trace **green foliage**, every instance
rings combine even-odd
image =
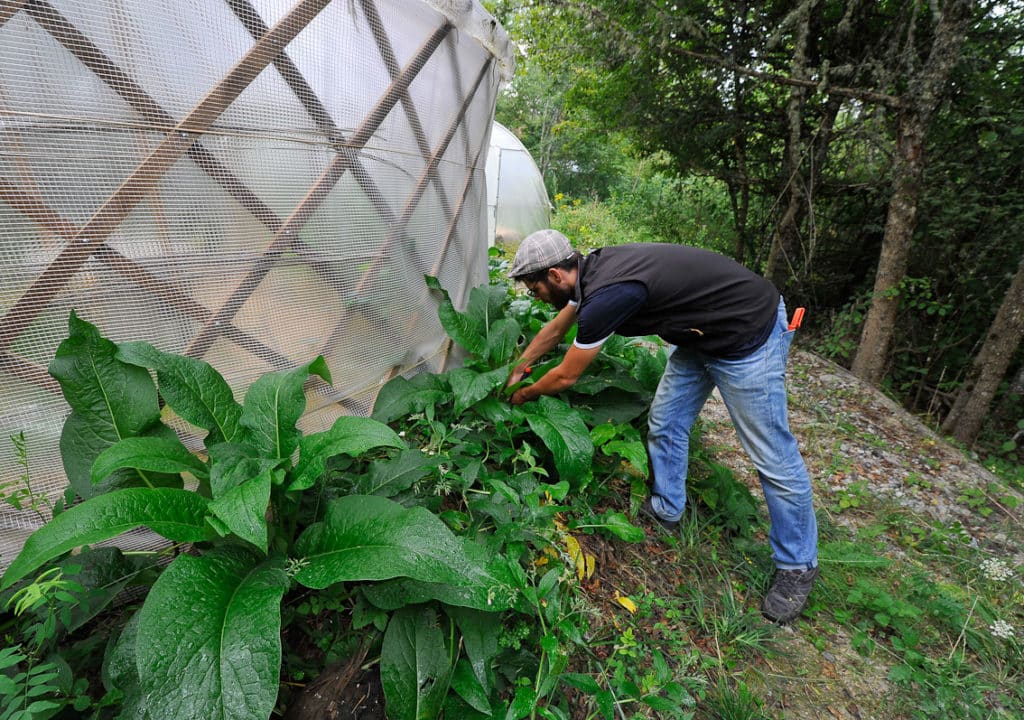
[[[839,86],[894,95],[913,93],[922,68],[926,68],[939,14],[912,13],[897,3],[876,3],[851,13],[846,4],[829,1],[805,9],[810,31],[804,43],[799,36],[804,15],[785,3],[748,4],[680,2],[667,5],[599,0],[565,6],[504,0],[494,3],[495,11],[523,48],[514,80],[498,102],[498,117],[522,138],[543,170],[557,208],[553,224],[585,248],[631,241],[685,242],[725,252],[762,268],[778,229],[795,217],[797,245],[787,256],[790,276],[780,281],[790,304],[811,307],[804,333],[824,355],[848,365],[860,342],[860,327],[869,305],[889,204],[896,116],[881,105],[829,91]],[[940,421],[952,406],[1024,251],[1024,184],[1020,183],[1024,120],[1021,43],[1023,22],[1019,5],[981,4],[968,28],[962,53],[928,131],[922,188],[907,275],[899,287],[900,309],[895,323],[885,386],[914,411]],[[981,441],[981,455],[994,454],[1015,435],[1021,389],[1002,384]],[[798,67],[821,82],[798,97],[773,78],[789,77]],[[1007,377],[1018,377],[1024,358],[1024,346],[1010,360]]]
[[[913,718],[1013,717],[1004,710],[1020,704],[1019,675],[1020,647],[1011,631],[1019,621],[1019,594],[1012,562],[981,552],[962,528],[937,522],[925,526],[909,511],[894,509],[883,515],[884,522],[862,528],[854,540],[824,542],[819,557],[827,582],[816,589],[811,612],[828,612],[850,637],[852,649],[886,664],[889,680],[898,686],[899,701],[892,710]],[[898,539],[900,553],[893,553],[891,539]]]
[[[126,655],[134,654],[135,673],[121,673],[128,705],[144,705],[161,718],[246,718],[266,716],[275,705],[280,664],[281,600],[294,582],[317,589],[340,582],[405,576],[432,587],[432,593],[496,611],[508,605],[485,601],[497,581],[486,573],[482,552],[461,552],[462,544],[441,521],[422,508],[405,509],[388,499],[355,496],[339,499],[311,523],[305,517],[300,493],[317,484],[330,457],[363,455],[384,447],[405,448],[404,442],[386,426],[367,418],[343,418],[328,431],[304,436],[294,427],[306,406],[302,386],[309,374],[330,378],[321,358],[297,369],[267,374],[251,386],[242,405],[236,404],[221,376],[203,361],[169,355],[140,342],[118,347],[102,338],[93,326],[71,315],[70,336],[60,347],[53,368],[73,409],[62,447],[90,459],[89,467],[75,459],[79,494],[86,498],[36,531],[3,576],[2,587],[9,588],[39,567],[80,546],[112,538],[142,525],[175,542],[201,543],[199,556],[179,556],[159,575],[138,616],[137,640],[123,647]],[[172,410],[207,432],[205,460],[187,451],[172,431],[158,431],[157,393]],[[365,531],[371,527],[389,541],[379,552],[364,553]],[[183,489],[184,474],[199,481],[197,491]],[[159,387],[146,370],[155,370]],[[402,557],[417,559],[395,566]],[[458,589],[444,590],[453,581]]]
[[[862,325],[865,320],[870,298],[870,294],[864,294],[849,303],[835,314],[827,331],[821,334],[815,339],[814,350],[823,356],[841,363],[851,362],[859,343]]]
[[[201,717],[219,720],[267,717],[276,699],[281,652],[280,637],[281,599],[289,584],[280,559],[265,558],[250,548],[222,547],[208,551],[200,557],[180,556],[162,573],[148,595],[140,613],[135,651],[140,689],[146,699],[145,707],[150,716],[169,718]]]
[[[385,694],[389,699],[388,714],[396,720],[414,720],[439,716],[451,681],[452,669],[444,635],[438,625],[438,619],[434,608],[409,608],[397,612],[390,621],[383,640],[381,676]],[[479,685],[468,682],[471,674],[464,676],[467,681],[463,691],[479,703],[482,697],[484,710],[489,710],[484,693],[465,692],[470,688],[482,690]]]
[[[115,346],[74,314],[53,366],[73,410],[63,450],[78,453],[76,490],[83,499],[34,532],[0,582],[23,597],[47,583],[23,586],[26,576],[80,548],[142,526],[196,550],[141,574],[131,570],[109,587],[120,589],[129,581],[151,586],[140,609],[112,642],[104,679],[110,696],[130,717],[145,712],[165,718],[246,718],[266,716],[277,703],[282,663],[306,662],[281,652],[281,633],[319,621],[310,608],[348,615],[352,626],[377,628],[366,640],[379,648],[388,710],[397,717],[435,717],[443,708],[516,714],[540,704],[551,717],[559,717],[557,692],[573,644],[583,643],[564,584],[572,575],[556,567],[537,578],[531,558],[564,546],[565,526],[555,521],[571,488],[578,491],[624,462],[644,465],[641,437],[625,420],[598,433],[603,461],[595,464],[594,413],[605,423],[652,392],[664,360],[639,344],[623,344],[605,367],[616,374],[588,387],[583,410],[552,397],[518,408],[505,402],[503,386],[522,335],[520,321],[543,322],[534,309],[511,310],[513,297],[504,286],[475,288],[464,311],[455,310],[445,290],[430,277],[445,330],[470,353],[463,367],[440,374],[395,379],[381,390],[373,418],[342,417],[327,431],[303,435],[295,426],[305,407],[303,384],[310,375],[330,378],[322,360],[260,377],[238,404],[220,374],[204,361],[173,355],[138,341]],[[644,536],[621,512],[579,513],[571,528],[634,541]],[[160,403],[205,434],[205,454],[191,453],[155,412]],[[499,646],[503,613],[525,614],[537,620],[518,649]],[[336,634],[318,644],[322,652],[342,652],[348,641]],[[74,411],[109,395],[95,418]],[[526,685],[514,682],[524,661],[536,682]],[[73,613],[46,626],[47,630],[74,627]],[[340,591],[354,603],[351,608],[325,601]],[[298,592],[305,612],[290,606]]]
[[[89,692],[89,681],[80,668],[72,666],[58,648],[60,643],[106,608],[122,588],[135,569],[113,548],[84,552],[76,557],[44,572],[33,581],[2,595],[4,604],[11,612],[12,620],[5,623],[5,638],[10,644],[0,652],[0,718],[26,720],[49,718],[66,709],[80,713],[117,704],[117,698],[108,693],[95,702]],[[77,648],[94,643],[86,639],[66,646],[66,657],[74,661]]]
[[[735,687],[725,683],[719,686],[717,694],[712,696],[710,704],[715,717],[721,720],[767,720],[768,716],[764,713],[763,702],[744,682],[738,682]]]
[[[17,672],[13,675],[0,674],[0,695],[3,709],[0,713],[0,720],[35,720],[49,717],[62,707],[62,703],[50,699],[61,690],[56,683],[60,673],[56,664],[48,662],[37,664],[28,663],[25,670]],[[20,646],[0,649],[0,673],[27,662],[29,657],[19,652]]]
[[[15,479],[0,481],[0,501],[9,505],[17,511],[30,509],[42,519],[44,508],[49,508],[50,504],[45,494],[32,491],[28,453],[24,432],[20,432],[9,437],[14,447],[16,462],[20,469],[20,473]]]

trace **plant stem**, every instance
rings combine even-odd
[[[965,637],[966,630],[980,597],[976,596],[966,619],[958,637],[953,646],[947,659],[947,662],[951,661],[959,644]]]

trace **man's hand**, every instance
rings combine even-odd
[[[506,383],[506,387],[510,387],[523,380],[528,373],[529,365],[524,363],[515,367],[511,373]]]
[[[542,395],[554,395],[572,386],[591,362],[600,353],[600,346],[592,348],[582,349],[572,345],[559,365],[553,368],[534,383],[516,390],[509,399],[510,404],[519,405]]]

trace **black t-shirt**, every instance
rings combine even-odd
[[[617,283],[603,287],[588,297],[585,307],[577,307],[577,332],[574,344],[584,350],[602,345],[618,328],[636,312],[642,308],[647,299],[647,289],[642,283],[634,281]]]

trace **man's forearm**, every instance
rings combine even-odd
[[[534,364],[558,345],[564,335],[561,335],[545,326],[533,339],[524,350],[517,363],[517,366],[530,365]]]
[[[558,372],[560,368],[556,367],[551,370],[536,382],[525,386],[519,389],[514,396],[516,403],[533,400],[542,395],[554,395],[572,386],[578,378],[565,376]]]
[[[524,386],[515,392],[510,399],[511,403],[517,405],[536,398],[542,395],[551,395],[556,394],[572,386],[600,351],[600,347],[583,349],[571,346],[562,362],[532,384]]]
[[[523,352],[516,364],[517,371],[535,363],[548,353],[557,347],[575,321],[575,310],[571,307],[565,307],[554,318],[544,325]]]

